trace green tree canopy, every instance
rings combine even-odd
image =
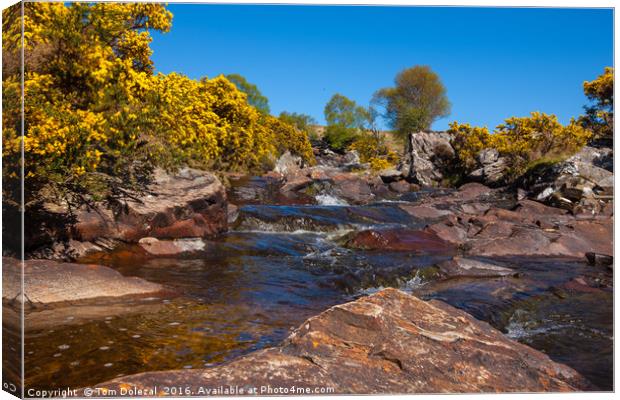
[[[243,92],[247,95],[247,102],[254,107],[261,113],[266,115],[270,113],[270,109],[267,97],[263,96],[257,86],[247,81],[246,78],[238,74],[229,74],[225,77],[237,86],[237,89]]]
[[[369,119],[369,115],[368,110],[360,106],[354,101],[340,94],[334,94],[324,108],[324,114],[327,122],[327,126],[324,138],[329,145],[336,150],[342,151],[357,138],[357,137],[364,129]]]
[[[280,113],[279,118],[282,121],[294,126],[298,129],[302,131],[308,132],[311,130],[311,126],[317,124],[317,121],[311,116],[306,114],[293,112],[288,112],[284,111]]]
[[[439,77],[427,66],[415,66],[400,72],[395,79],[395,86],[381,89],[375,93],[373,103],[382,105],[385,111],[384,116],[397,135],[405,137],[415,132],[429,129],[433,122],[439,118],[449,115],[450,105],[446,95],[446,90]]]

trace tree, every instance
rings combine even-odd
[[[24,202],[27,210],[35,210],[43,204],[54,201],[72,208],[103,202],[113,205],[146,189],[155,167],[174,168],[187,165],[196,167],[243,171],[262,170],[288,148],[312,162],[313,155],[306,134],[248,104],[248,96],[223,76],[193,80],[179,74],[153,74],[150,44],[152,30],[166,32],[171,28],[172,15],[164,5],[152,3],[96,3],[26,2],[24,6],[24,59],[25,69],[23,91],[25,124],[22,136],[21,101],[22,91],[20,66],[22,17],[21,5],[3,11],[3,78],[2,96],[3,114],[3,203],[17,213],[21,205],[22,145],[24,150]]]
[[[12,68],[3,72],[3,155],[6,167],[3,171],[4,182],[18,182],[21,174],[19,169],[22,143],[25,151],[25,202],[27,208],[41,201],[38,191],[44,188],[58,200],[63,199],[68,203],[81,202],[92,193],[92,187],[106,187],[103,197],[118,197],[129,189],[144,184],[148,169],[148,155],[144,150],[142,136],[149,131],[140,113],[145,91],[151,83],[153,67],[150,57],[151,30],[167,32],[171,25],[172,15],[163,5],[150,3],[117,4],[105,3],[36,3],[24,3],[24,18],[12,8],[3,12],[3,53],[13,57],[21,51],[21,24],[24,23],[24,115],[26,123],[22,137],[20,105],[21,78],[19,69]],[[5,192],[6,201],[18,199],[18,194]]]
[[[357,136],[363,131],[369,119],[369,113],[364,107],[358,106],[356,102],[340,94],[334,94],[325,106],[324,113],[327,124],[325,135],[325,139],[330,146],[336,150],[342,151],[350,144],[354,141]]]
[[[246,80],[246,78],[238,74],[229,74],[225,76],[229,81],[235,84],[239,90],[247,95],[247,102],[254,107],[260,112],[265,115],[270,114],[270,108],[268,103],[268,99],[264,96],[262,94],[256,85],[251,83]]]
[[[604,73],[592,81],[586,81],[583,85],[584,93],[589,100],[593,103],[584,107],[586,115],[580,117],[578,121],[584,127],[592,131],[594,135],[594,139],[607,142],[613,142],[613,133],[614,113],[613,109],[614,75],[614,67],[606,67]]]
[[[428,66],[416,66],[400,72],[395,79],[395,86],[381,89],[375,93],[373,102],[384,106],[384,117],[398,136],[405,138],[416,132],[430,129],[433,122],[439,118],[449,115],[450,105],[446,95],[446,90],[439,78]]]
[[[301,131],[308,132],[311,130],[312,125],[316,125],[317,122],[312,116],[301,113],[282,111],[279,116],[279,119],[285,122],[294,126]]]

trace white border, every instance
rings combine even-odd
[[[237,4],[295,4],[318,5],[374,5],[387,6],[391,5],[410,6],[447,6],[492,7],[554,7],[577,8],[588,7],[615,8],[616,2],[612,0],[592,0],[588,1],[570,0],[541,0],[535,1],[465,0],[429,1],[401,0],[390,0],[386,1],[372,0],[310,0],[306,1],[292,0],[272,0],[268,1],[252,0],[243,0],[239,1],[231,0],[207,1],[185,0],[168,0],[167,3],[188,3]],[[551,399],[611,399],[615,395],[610,393],[579,393],[561,394],[552,393],[548,394],[491,394],[469,395],[452,394],[448,395],[399,395],[389,396],[390,399],[398,400],[409,399],[444,399],[455,398],[467,400],[483,398],[500,398],[504,400],[513,400],[538,398]],[[619,384],[617,365],[617,353],[614,348],[614,381],[615,385]],[[325,400],[340,396],[302,396],[297,398],[316,400]],[[614,301],[614,338],[616,329],[615,323],[618,319],[619,312],[615,296]],[[616,44],[618,43],[618,32],[614,29],[614,65],[617,64]],[[0,0],[0,5],[2,9],[18,2],[14,0]],[[16,399],[5,391],[0,391],[0,400]],[[360,397],[366,399],[382,399],[389,397],[385,395],[379,396],[346,396],[350,397]],[[618,237],[620,229],[616,224],[614,230],[614,237]],[[616,186],[620,183],[620,179],[616,174],[614,180]],[[618,202],[614,203],[614,215],[618,210]],[[247,397],[226,397],[230,399],[247,399]],[[617,157],[614,161],[614,171],[617,171]],[[614,27],[616,26],[616,14],[614,10]],[[616,133],[618,124],[616,119],[614,128]],[[618,281],[614,275],[614,289]],[[146,2],[149,0],[132,0],[138,2]],[[0,230],[0,244],[3,235]],[[2,351],[0,345],[0,356]],[[2,218],[0,213],[0,223]]]

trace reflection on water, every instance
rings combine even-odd
[[[579,262],[553,259],[514,259],[502,260],[521,273],[519,277],[439,280],[433,265],[446,257],[416,256],[404,252],[354,251],[339,247],[339,236],[356,227],[385,224],[418,227],[425,223],[404,214],[393,202],[367,206],[272,206],[250,205],[240,207],[239,229],[207,244],[202,252],[176,258],[150,258],[137,247],[126,247],[107,254],[94,255],[81,261],[109,265],[128,276],[138,276],[150,281],[161,283],[180,294],[174,298],[143,299],[123,308],[102,305],[97,311],[76,307],[63,310],[62,319],[46,317],[55,324],[52,329],[33,323],[25,336],[27,386],[36,388],[79,387],[97,383],[122,375],[146,371],[187,368],[202,368],[223,362],[254,350],[277,344],[306,319],[334,305],[387,286],[399,287],[422,297],[441,299],[486,321],[517,339],[547,353],[554,359],[572,366],[587,376],[602,389],[610,389],[612,382],[612,292],[603,290],[588,294],[571,293],[558,297],[554,289],[577,276],[591,274],[594,268]]]

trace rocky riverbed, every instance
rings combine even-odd
[[[317,150],[318,166],[306,166],[290,154],[282,157],[274,171],[264,176],[227,175],[227,190],[213,174],[187,169],[174,176],[160,174],[146,202],[128,204],[124,214],[83,212],[72,230],[64,232],[62,242],[33,251],[31,256],[61,259],[66,261],[27,261],[27,271],[46,269],[47,277],[28,273],[25,288],[26,321],[25,358],[27,388],[84,387],[98,384],[109,389],[167,383],[191,387],[215,385],[330,385],[338,393],[372,393],[520,391],[611,390],[613,379],[613,207],[597,182],[589,192],[583,180],[581,198],[556,173],[551,195],[540,197],[543,181],[530,192],[484,181],[450,189],[424,186],[432,176],[411,178],[412,158],[404,169],[371,173],[354,154],[341,155]],[[17,326],[20,292],[3,290],[5,353],[18,354]],[[18,270],[3,268],[5,284],[20,280]],[[584,156],[566,163],[600,163],[600,158]],[[565,193],[573,193],[573,200],[558,203]],[[50,277],[49,289],[40,284]],[[17,265],[5,258],[4,265]]]

